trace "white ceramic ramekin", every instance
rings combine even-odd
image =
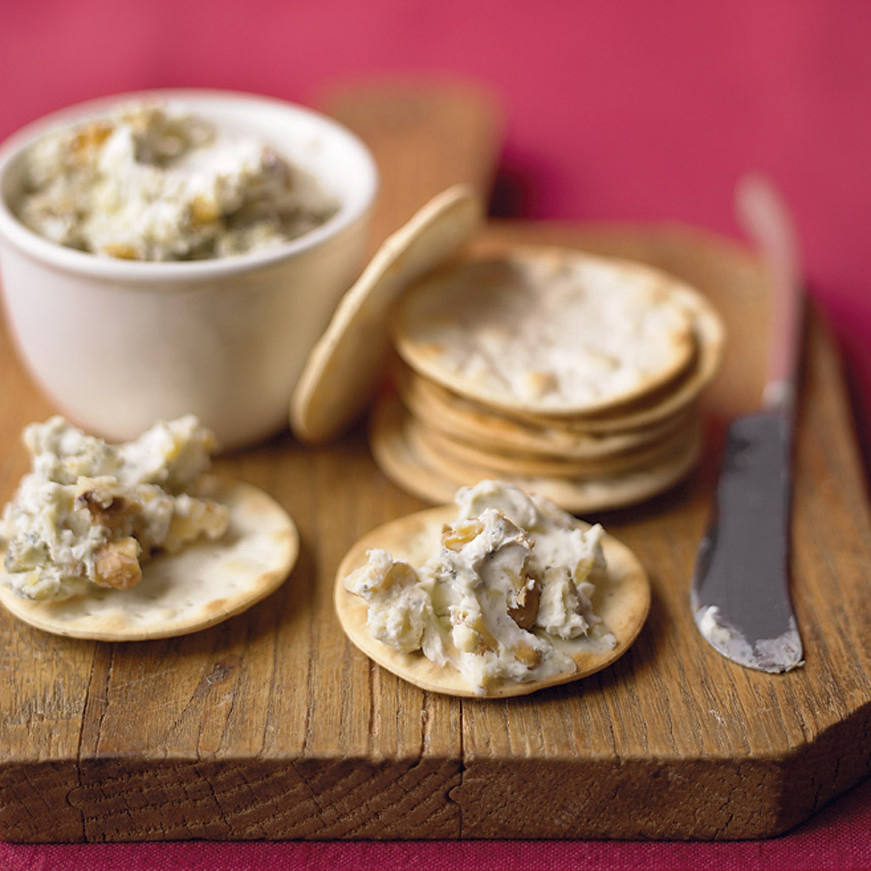
[[[110,439],[131,439],[156,421],[191,412],[216,432],[223,447],[231,449],[261,440],[287,425],[290,398],[309,350],[324,329],[337,302],[362,267],[378,184],[377,167],[364,143],[330,118],[298,106],[258,96],[219,91],[171,90],[122,95],[71,107],[26,127],[0,146],[0,263],[7,322],[20,355],[34,380],[69,419]],[[314,174],[341,202],[337,213],[323,225],[297,239],[267,251],[211,260],[167,263],[114,260],[67,248],[41,237],[20,223],[9,208],[23,187],[23,151],[47,130],[108,113],[119,104],[155,97],[179,101],[204,118],[248,132],[272,144],[283,156]]]

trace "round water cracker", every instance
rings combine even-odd
[[[427,380],[401,364],[395,367],[394,382],[401,399],[412,415],[429,428],[488,450],[536,454],[567,459],[590,460],[640,448],[661,439],[688,424],[695,415],[695,408],[681,409],[674,415],[635,429],[606,432],[584,431],[582,425],[574,426],[565,421],[512,418],[498,412],[485,409]]]
[[[414,421],[400,404],[384,397],[375,408],[370,427],[370,446],[377,466],[397,485],[419,498],[432,503],[442,503],[451,499],[459,486],[473,485],[492,476],[491,470],[449,458],[428,449],[416,436]],[[588,476],[573,478],[552,478],[541,476],[507,476],[507,480],[530,492],[535,492],[550,499],[566,510],[576,514],[618,509],[642,502],[669,489],[689,473],[698,460],[701,444],[699,433],[688,435],[688,443],[667,460],[651,466],[617,476]]]
[[[559,433],[605,436],[614,433],[625,433],[660,423],[689,408],[716,376],[723,359],[725,330],[720,316],[709,302],[698,293],[681,294],[682,303],[693,320],[696,351],[690,368],[674,381],[631,402],[619,404],[603,411],[569,417],[526,413],[521,409],[497,408],[462,395],[411,370],[410,380],[415,390],[440,413],[455,408],[480,416],[494,418],[498,422],[504,419],[522,426],[545,427]]]
[[[673,431],[657,441],[609,455],[588,459],[569,458],[547,455],[490,449],[443,432],[414,420],[410,422],[415,438],[432,453],[489,471],[492,478],[510,475],[568,478],[584,477],[621,476],[641,468],[648,468],[670,458],[692,439],[691,433],[699,427],[697,418],[693,417],[681,428]]]
[[[560,415],[530,415],[521,411],[514,415],[520,420],[532,420],[550,425],[564,423],[568,426],[602,434],[652,425],[678,413],[693,404],[718,373],[723,359],[725,340],[725,329],[721,318],[709,301],[694,291],[684,292],[677,290],[683,305],[693,320],[696,350],[691,366],[675,380],[631,401],[615,404],[609,408],[571,417]]]
[[[689,287],[662,272],[640,264],[554,248],[520,248],[504,256],[466,259],[457,267],[440,269],[408,290],[399,303],[392,324],[394,342],[401,358],[419,373],[448,388],[488,406],[531,414],[567,416],[597,412],[635,400],[673,381],[691,366],[696,348],[692,314],[685,308],[684,297],[697,295]]]
[[[142,580],[129,590],[95,589],[94,593],[61,601],[24,599],[0,581],[0,601],[13,615],[38,628],[57,635],[103,641],[137,641],[181,635],[204,629],[248,609],[280,586],[295,564],[299,548],[297,527],[285,510],[266,493],[247,483],[215,477],[209,496],[226,505],[231,513],[227,532],[220,540],[197,542],[174,555],[160,555],[144,563]]]
[[[360,277],[342,298],[325,332],[310,353],[291,401],[290,422],[293,432],[300,440],[310,444],[322,442],[337,434],[358,415],[370,400],[383,370],[390,343],[387,327],[388,315],[398,296],[406,286],[455,254],[471,237],[483,221],[483,204],[470,186],[461,184],[453,186],[432,199],[383,243]]]
[[[438,666],[419,653],[402,653],[375,639],[367,628],[368,607],[365,601],[345,589],[343,579],[366,562],[366,552],[372,548],[386,549],[397,559],[419,566],[439,548],[442,525],[456,519],[456,505],[449,504],[429,509],[397,519],[370,532],[353,546],[339,566],[334,589],[334,603],[339,620],[347,636],[358,649],[390,672],[424,690],[457,696],[481,698],[452,665]],[[606,533],[601,540],[608,571],[597,573],[592,601],[594,611],[604,619],[597,635],[577,642],[559,643],[560,648],[571,655],[578,670],[540,681],[518,682],[503,679],[488,687],[486,698],[526,695],[544,688],[577,680],[606,668],[624,654],[640,632],[650,608],[650,587],[646,573],[632,550]],[[617,641],[613,649],[603,646],[600,635],[609,631]],[[589,525],[577,520],[578,528],[587,529]]]

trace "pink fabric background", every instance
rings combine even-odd
[[[871,308],[865,259],[871,179],[871,4],[862,0],[673,0],[669,2],[454,0],[233,0],[121,0],[34,0],[0,3],[0,138],[51,109],[102,94],[159,86],[204,86],[249,90],[310,104],[333,82],[387,73],[452,74],[483,81],[503,99],[509,115],[500,206],[513,214],[539,219],[681,221],[736,235],[731,206],[734,180],[749,167],[769,171],[782,188],[796,213],[812,294],[832,320],[843,346],[865,450],[871,405]],[[769,842],[734,844],[307,845],[137,845],[113,847],[0,847],[0,869],[195,869],[411,867],[640,868],[871,868],[871,790],[865,785],[792,835]]]

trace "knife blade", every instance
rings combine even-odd
[[[737,419],[727,429],[724,453],[710,521],[699,547],[691,585],[691,607],[699,632],[719,653],[742,666],[770,673],[786,672],[803,664],[803,649],[790,599],[789,584],[792,450],[796,380],[804,302],[796,237],[787,208],[771,182],[762,176],[748,176],[740,181],[736,193],[736,212],[766,265],[771,283],[772,299],[765,384],[759,411]]]

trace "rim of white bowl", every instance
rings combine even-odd
[[[103,279],[133,280],[144,283],[180,280],[193,281],[245,272],[277,264],[300,253],[317,247],[360,219],[374,204],[379,185],[379,174],[372,152],[359,137],[339,122],[313,109],[276,98],[235,90],[184,88],[163,88],[120,93],[81,102],[50,113],[22,127],[0,144],[0,236],[34,259],[64,270]],[[365,175],[360,191],[352,199],[342,196],[339,210],[324,223],[296,238],[266,250],[224,257],[185,261],[133,261],[104,257],[75,249],[47,239],[24,225],[13,213],[3,194],[5,175],[9,167],[23,151],[51,130],[70,125],[128,102],[161,99],[192,103],[201,102],[239,101],[305,117],[343,142],[358,155]]]

